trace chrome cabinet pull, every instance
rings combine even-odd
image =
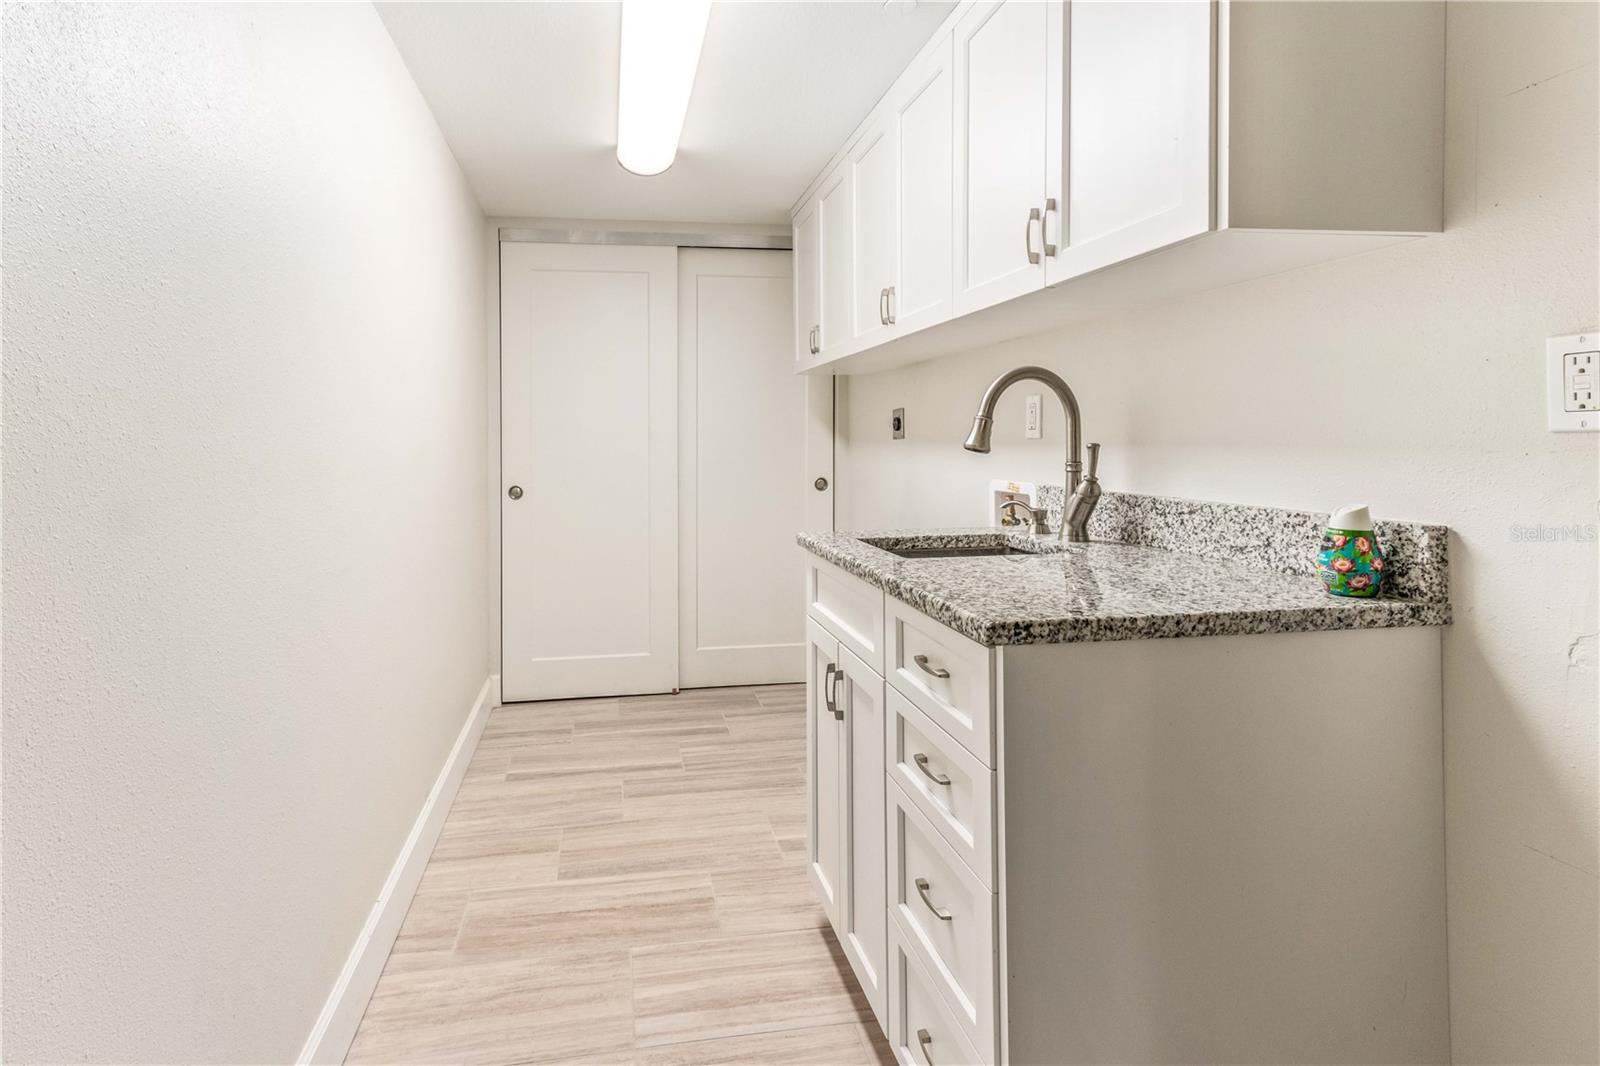
[[[1041,221],[1041,215],[1040,208],[1031,208],[1025,227],[1025,246],[1028,262],[1033,265],[1041,262],[1040,254],[1034,250],[1032,242],[1033,224]]]
[[[880,325],[887,325],[889,321],[887,306],[889,289],[885,288],[880,290],[880,299],[879,303],[880,317]]]
[[[928,1048],[933,1040],[927,1029],[919,1029],[916,1034],[919,1046],[926,1063],[930,1066],[934,1066],[931,1058],[928,1052]]]
[[[834,705],[833,696],[833,676],[838,668],[832,663],[825,665],[825,678],[822,693],[826,710],[837,717],[837,711]]]
[[[1041,236],[1043,247],[1043,255],[1054,258],[1057,254],[1057,245],[1048,241],[1048,228],[1049,218],[1052,213],[1057,212],[1057,201],[1054,197],[1045,199],[1043,217],[1041,223]]]
[[[941,667],[930,667],[928,657],[922,654],[913,656],[914,663],[927,674],[940,679],[947,679],[951,676],[948,670]]]
[[[917,878],[914,883],[922,900],[927,907],[939,920],[948,922],[953,921],[954,915],[948,911],[937,907],[929,897],[930,884],[925,878]]]
[[[890,286],[887,290],[887,324],[892,325],[896,324],[895,306],[896,298],[895,286]]]
[[[945,774],[932,772],[928,767],[928,758],[926,754],[918,752],[913,755],[913,762],[921,772],[936,784],[943,786],[948,786],[952,783],[950,778]]]
[[[845,718],[845,711],[838,693],[838,685],[846,679],[842,668],[836,668],[833,678],[833,696],[831,707],[836,719],[842,722]]]

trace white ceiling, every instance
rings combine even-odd
[[[878,0],[854,2],[716,2],[712,13],[676,163],[662,175],[640,178],[621,169],[615,158],[620,5],[615,3],[378,3],[377,9],[488,215],[667,221],[787,222],[789,207],[954,5],[949,2],[896,3],[887,8]]]

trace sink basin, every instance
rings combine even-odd
[[[907,547],[888,544],[877,544],[881,549],[899,557],[909,559],[932,559],[1028,555],[1035,554],[1007,545],[953,546],[931,547]]]

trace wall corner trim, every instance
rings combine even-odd
[[[298,1056],[297,1064],[341,1064],[346,1056],[402,924],[448,812],[493,707],[499,703],[500,677],[492,674],[485,679],[459,733],[334,984]]]

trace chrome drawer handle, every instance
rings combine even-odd
[[[923,753],[918,752],[913,755],[913,760],[918,769],[926,776],[935,783],[942,786],[948,786],[952,783],[948,776],[941,773],[934,773],[928,769],[928,757]]]
[[[929,896],[930,884],[925,878],[917,878],[914,883],[923,902],[934,915],[942,921],[953,921],[954,915],[950,912],[940,908],[933,904]]]
[[[919,1029],[916,1034],[920,1049],[925,1060],[929,1066],[934,1066],[931,1058],[928,1053],[928,1048],[934,1040],[926,1029]]]
[[[1033,226],[1034,222],[1040,222],[1042,230],[1041,212],[1039,208],[1032,208],[1025,225],[1025,247],[1028,263],[1037,265],[1041,262],[1040,254],[1033,250],[1032,240]]]
[[[1048,257],[1055,257],[1057,253],[1057,246],[1048,240],[1048,229],[1050,214],[1057,212],[1057,202],[1055,198],[1046,198],[1045,203],[1043,217],[1041,221],[1041,235],[1043,246],[1043,254]]]
[[[936,678],[943,679],[947,679],[951,676],[948,670],[943,668],[930,667],[927,655],[918,654],[913,657],[915,664],[925,672]]]

